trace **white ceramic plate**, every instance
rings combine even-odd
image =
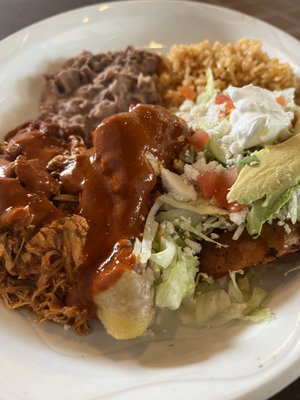
[[[300,375],[300,271],[291,273],[285,278],[280,264],[268,273],[267,283],[272,290],[269,305],[276,313],[276,320],[268,324],[256,325],[236,324],[222,329],[200,330],[179,326],[173,323],[157,329],[157,336],[148,336],[132,341],[118,342],[107,336],[95,321],[93,333],[85,337],[78,337],[72,332],[50,323],[35,325],[29,313],[9,312],[0,306],[1,327],[0,332],[0,398],[7,400],[46,400],[149,399],[243,399],[266,399]],[[260,21],[236,12],[199,3],[168,1],[147,2],[128,2],[101,4],[66,13],[31,26],[0,42],[0,129],[2,134],[19,123],[35,115],[43,73],[55,70],[65,58],[76,54],[84,49],[96,52],[123,49],[129,44],[146,47],[160,44],[163,49],[175,43],[195,42],[208,38],[212,40],[235,41],[244,36],[261,39],[270,53],[290,62],[298,73],[300,64],[300,43],[293,38],[273,27]],[[297,265],[299,256],[295,255],[284,261],[292,265]]]

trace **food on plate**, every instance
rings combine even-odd
[[[148,326],[153,314],[153,276],[135,257],[132,241],[143,233],[144,220],[152,203],[157,179],[148,157],[152,157],[168,168],[177,156],[190,132],[187,126],[177,117],[162,107],[139,104],[126,113],[120,113],[104,120],[93,133],[93,148],[87,149],[80,137],[61,130],[60,126],[43,123],[28,123],[8,134],[6,142],[2,149],[3,172],[0,180],[1,216],[0,225],[3,231],[1,246],[1,260],[7,270],[2,270],[3,299],[14,307],[29,304],[40,317],[74,324],[78,330],[86,330],[85,321],[98,314],[109,332],[120,339],[126,333],[127,337],[140,335]],[[120,326],[126,322],[126,331],[122,334]],[[121,306],[120,296],[126,303],[125,311]],[[114,296],[119,302],[107,301]],[[143,294],[143,298],[137,297],[139,291]],[[128,308],[136,312],[129,313]]]
[[[239,87],[251,84],[271,90],[280,90],[292,87],[296,87],[296,77],[288,63],[283,63],[275,58],[270,58],[266,52],[262,49],[263,46],[261,41],[244,38],[233,44],[216,42],[212,45],[206,40],[196,44],[188,45],[174,45],[164,59],[163,67],[159,76],[159,82],[162,88],[164,101],[171,106],[177,106],[181,104],[184,99],[188,98],[194,100],[199,93],[206,87],[206,69],[210,68],[213,74],[215,81],[215,87],[222,91],[230,85]]]
[[[231,188],[227,196],[228,201],[252,206],[247,215],[246,227],[247,231],[236,242],[232,242],[230,234],[226,233],[220,237],[219,242],[228,245],[227,251],[225,248],[212,250],[211,245],[207,244],[201,255],[201,269],[210,275],[216,276],[223,275],[229,270],[235,270],[249,266],[271,261],[285,254],[299,250],[300,246],[300,238],[299,234],[300,226],[298,222],[298,191],[300,167],[300,161],[298,156],[300,143],[300,135],[298,134],[281,143],[267,147],[254,153],[256,161],[254,165],[245,165],[240,172],[237,179]],[[275,216],[282,219],[275,224],[264,224]],[[287,211],[289,218],[284,214],[284,206],[290,203],[290,207]],[[258,240],[252,240],[249,235],[258,236]],[[284,223],[285,219],[290,219],[291,223]]]
[[[84,137],[88,139],[99,123],[107,116],[128,110],[130,106],[140,103],[161,104],[162,98],[156,87],[156,78],[160,65],[160,57],[153,53],[136,49],[130,46],[124,51],[102,53],[95,55],[89,52],[83,52],[78,56],[68,60],[57,74],[46,76],[40,104],[40,117],[44,122],[57,123],[63,127],[75,127],[82,132]]]
[[[225,276],[230,271],[240,270],[248,267],[270,262],[286,254],[300,250],[300,227],[298,222],[296,225],[288,224],[288,233],[282,226],[275,223],[271,225],[267,223],[263,227],[258,239],[255,239],[245,230],[237,240],[232,240],[232,232],[224,232],[217,240],[223,247],[217,246],[213,243],[206,243],[201,252],[201,271],[206,273],[211,276],[218,278]]]
[[[270,58],[263,52],[259,42],[243,39],[235,45],[203,42],[197,45],[177,45],[165,57],[129,47],[125,51],[96,55],[85,52],[66,63],[56,75],[47,77],[41,100],[39,119],[25,123],[7,134],[0,153],[0,296],[9,308],[30,307],[41,321],[46,319],[72,326],[80,334],[88,332],[88,320],[98,317],[109,334],[118,339],[128,339],[143,335],[161,309],[170,309],[182,322],[205,326],[220,324],[233,320],[267,321],[273,317],[271,311],[262,305],[267,293],[261,286],[261,269],[248,269],[299,249],[299,200],[300,162],[297,155],[300,144],[299,108],[296,103],[297,90],[295,77],[289,65]]]
[[[74,213],[78,203],[78,197],[59,177],[60,170],[64,170],[67,162],[75,159],[85,148],[82,138],[71,133],[62,131],[60,127],[42,122],[30,122],[19,127],[7,135],[5,143],[1,147],[0,165],[1,175],[0,181],[1,235],[0,255],[1,263],[1,296],[7,307],[16,308],[24,306],[30,307],[40,320],[48,319],[63,323],[72,320],[77,330],[85,332],[87,328],[79,310],[65,306],[66,293],[74,282],[76,271],[83,259],[83,251],[88,229],[87,221],[79,215]],[[64,194],[59,194],[65,185]]]

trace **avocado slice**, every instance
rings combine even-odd
[[[268,146],[254,154],[260,162],[253,165],[245,165],[240,172],[238,178],[228,193],[227,198],[229,202],[237,202],[241,204],[253,205],[247,217],[247,229],[250,235],[259,235],[263,224],[265,222],[285,204],[289,201],[294,190],[299,187],[298,185],[300,178],[300,133],[277,145]]]

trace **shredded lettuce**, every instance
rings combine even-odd
[[[193,293],[195,289],[195,278],[197,270],[198,260],[192,256],[180,255],[182,256],[174,260],[166,270],[162,272],[161,281],[156,288],[155,305],[160,308],[166,307],[172,310],[175,310],[179,308],[183,299],[188,295]]]
[[[190,252],[184,250],[184,247],[177,243],[179,238],[183,244],[185,238],[179,236],[176,232],[175,228],[170,222],[162,226],[163,231],[157,241],[159,245],[159,251],[151,255],[150,260],[150,264],[154,272],[156,279],[155,305],[160,308],[168,308],[172,310],[178,309],[182,302],[183,298],[194,293],[196,285],[195,279],[199,262],[197,258]]]
[[[193,299],[189,298],[184,301],[182,308],[178,311],[178,315],[183,323],[196,323],[199,327],[210,326],[219,326],[233,320],[246,320],[254,322],[264,322],[272,320],[274,317],[273,313],[267,308],[261,306],[268,293],[263,289],[256,285],[262,272],[252,271],[244,273],[244,271],[231,272],[229,276],[218,280],[209,279],[204,279],[197,287],[197,292]]]
[[[190,219],[188,219],[184,217],[181,217],[174,220],[174,225],[180,228],[182,231],[193,234],[196,238],[201,240],[202,239],[220,246],[220,247],[224,247],[224,245],[222,245],[209,237],[201,231],[193,226],[189,220]]]
[[[210,215],[209,213],[214,207],[202,202],[180,202],[167,195],[162,195],[156,201],[150,211],[146,221],[144,237],[139,246],[140,258],[143,262],[149,261],[155,280],[155,305],[158,310],[176,310],[176,314],[183,323],[193,323],[200,327],[222,325],[234,320],[242,320],[254,322],[269,321],[275,317],[268,308],[264,308],[262,304],[268,293],[257,284],[261,273],[259,269],[254,272],[235,271],[230,272],[229,276],[215,280],[205,274],[198,273],[199,261],[197,256],[201,251],[201,241],[206,240],[217,243],[207,234],[222,224],[226,225],[226,221],[222,221],[226,215]]]
[[[260,162],[258,158],[255,153],[249,154],[251,155],[246,156],[239,161],[237,163],[237,168],[239,171],[246,165],[247,165],[251,167],[259,165]]]
[[[207,81],[205,89],[198,95],[196,100],[196,104],[206,103],[214,97],[219,91],[220,90],[216,89],[214,83],[214,79],[212,71],[209,67],[207,70],[206,68],[206,77]]]
[[[206,201],[202,199],[199,199],[195,201],[190,201],[188,202],[175,200],[172,196],[166,194],[162,194],[159,198],[162,202],[174,207],[174,208],[192,211],[198,214],[203,215],[225,215],[229,213],[225,210],[211,205]]]
[[[269,309],[261,307],[267,295],[267,292],[256,284],[259,275],[244,271],[231,272],[228,277],[216,280],[204,274],[198,272],[199,264],[198,256],[202,248],[201,241],[209,241],[221,246],[217,241],[218,235],[214,233],[214,229],[223,229],[232,230],[237,226],[230,220],[228,211],[213,206],[204,200],[190,201],[178,201],[166,193],[157,198],[148,215],[145,225],[143,239],[135,243],[134,250],[143,266],[147,263],[153,272],[154,278],[155,296],[154,300],[156,308],[162,310],[176,310],[176,315],[185,323],[194,323],[199,326],[210,326],[221,325],[233,320],[247,320],[255,322],[268,321],[274,317]],[[285,205],[291,215],[295,218],[299,211],[297,199],[291,191],[281,205]],[[241,230],[245,227],[242,223]]]
[[[162,237],[161,242],[164,248],[160,251],[151,255],[150,259],[153,263],[162,268],[165,269],[170,265],[175,256],[177,251],[177,247],[174,241],[172,240],[166,240]]]
[[[138,256],[141,263],[145,265],[149,259],[151,255],[153,242],[156,232],[158,228],[159,224],[155,219],[156,214],[161,206],[161,203],[158,199],[153,205],[148,214],[144,228],[143,239],[141,242],[137,239],[136,239],[134,247],[134,253]]]

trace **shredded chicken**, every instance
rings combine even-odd
[[[6,141],[0,147],[0,291],[0,297],[9,309],[27,307],[35,313],[38,321],[50,320],[74,327],[79,334],[88,332],[87,317],[79,308],[66,306],[66,298],[75,278],[75,274],[82,261],[88,228],[86,219],[74,213],[78,204],[78,193],[68,193],[61,181],[60,173],[76,160],[77,156],[86,150],[82,137],[78,136],[75,131],[62,130],[59,126],[38,121],[29,121],[7,134]]]
[[[55,221],[45,226],[26,243],[26,237],[29,232],[25,230],[9,232],[5,232],[0,235],[0,281],[0,296],[9,309],[14,309],[24,307],[30,308],[37,316],[37,321],[51,320],[55,322],[72,326],[80,334],[86,334],[89,330],[85,315],[78,308],[65,306],[65,299],[68,292],[73,283],[76,270],[82,261],[83,253],[83,247],[85,243],[88,225],[85,219],[77,215],[70,216]]]

